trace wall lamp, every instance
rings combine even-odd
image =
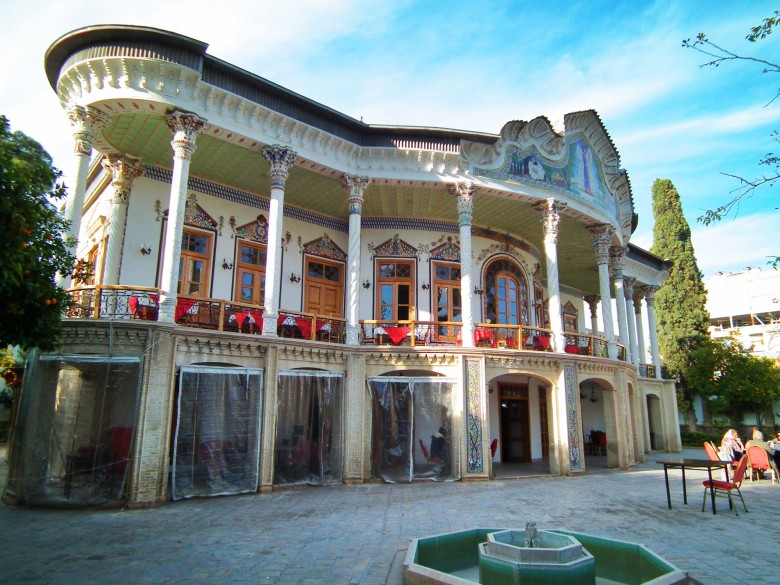
[[[365,289],[369,289],[371,285],[370,281],[367,278],[362,284],[363,288]]]
[[[141,248],[140,249],[140,253],[145,256],[149,255],[153,252],[152,251],[151,247],[147,244],[142,244]]]
[[[301,276],[297,275],[293,272],[290,277],[290,282],[295,283],[299,283],[301,280]]]
[[[481,295],[480,296],[484,294],[484,289],[480,288],[475,286],[474,290],[474,294],[479,295]]]
[[[232,263],[228,263],[226,259],[223,259],[222,268],[224,270],[232,270],[234,266],[234,264]]]

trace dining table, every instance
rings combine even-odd
[[[687,506],[686,469],[693,470],[706,470],[708,474],[708,478],[711,483],[713,479],[712,474],[713,469],[723,469],[726,475],[726,480],[728,480],[728,470],[731,464],[729,461],[716,461],[709,459],[680,458],[678,459],[659,460],[657,463],[663,465],[668,508],[672,508],[671,498],[668,474],[668,469],[680,469],[682,476],[683,500]],[[712,513],[717,515],[714,490],[710,490]]]

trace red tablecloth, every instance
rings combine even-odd
[[[312,324],[310,319],[306,318],[295,318],[295,322],[301,333],[304,339],[311,339],[311,334]]]
[[[565,347],[565,351],[566,353],[575,354],[579,354],[579,350],[578,346],[569,344],[568,343]]]
[[[137,310],[138,305],[148,305],[150,300],[156,307],[159,299],[158,295],[150,294],[146,303],[143,303],[140,301],[148,298],[137,295],[131,296],[128,300],[128,309],[131,314],[135,314]]]
[[[488,344],[491,346],[495,346],[495,337],[491,329],[483,328],[476,328],[474,332],[474,341],[476,346],[481,344],[485,345]]]
[[[175,321],[179,321],[183,316],[191,311],[197,302],[196,300],[187,298],[177,298],[177,303],[175,311]]]
[[[538,335],[535,339],[536,343],[541,350],[546,350],[548,347],[550,342],[550,338],[548,337],[539,337]]]
[[[410,329],[405,327],[383,327],[386,333],[392,344],[397,345],[401,343],[406,337],[410,333]]]

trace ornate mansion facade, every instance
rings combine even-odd
[[[490,479],[501,466],[543,463],[551,474],[581,474],[597,456],[613,469],[630,466],[652,449],[681,449],[674,382],[661,378],[652,295],[666,275],[666,262],[629,243],[636,223],[629,180],[607,131],[595,111],[568,113],[559,132],[544,118],[507,122],[498,134],[435,128],[367,125],[207,54],[205,43],[170,32],[137,26],[94,26],[67,33],[46,53],[46,73],[74,127],[75,176],[64,211],[77,242],[74,253],[95,267],[90,281],[64,283],[71,296],[59,353],[35,355],[28,364],[14,427],[6,501],[43,505],[86,505],[120,500],[141,507],[181,498],[265,491],[298,483]]]

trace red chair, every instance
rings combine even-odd
[[[750,481],[753,482],[753,473],[757,471],[761,474],[766,471],[770,471],[773,486],[777,478],[774,469],[770,464],[767,452],[764,448],[757,445],[752,445],[747,448],[747,455],[751,468]],[[759,474],[759,479],[762,477]]]
[[[497,439],[493,439],[490,445],[491,459],[495,458],[495,454],[497,450],[498,443],[498,439],[496,438]]]
[[[703,444],[704,449],[709,459],[713,461],[721,461],[717,451],[712,442],[706,441]]]
[[[746,513],[749,512],[742,496],[740,489],[748,464],[748,458],[745,454],[738,463],[737,469],[734,475],[733,481],[707,480],[703,481],[704,489],[704,497],[702,507],[702,512],[704,511],[707,498],[707,491],[712,490],[716,496],[725,494],[728,498],[730,508],[734,509],[737,516],[739,515],[732,498],[732,493],[735,489],[741,500]]]
[[[444,463],[443,459],[436,458],[432,458],[428,449],[422,439],[419,439],[419,444],[426,462],[431,463]]]

